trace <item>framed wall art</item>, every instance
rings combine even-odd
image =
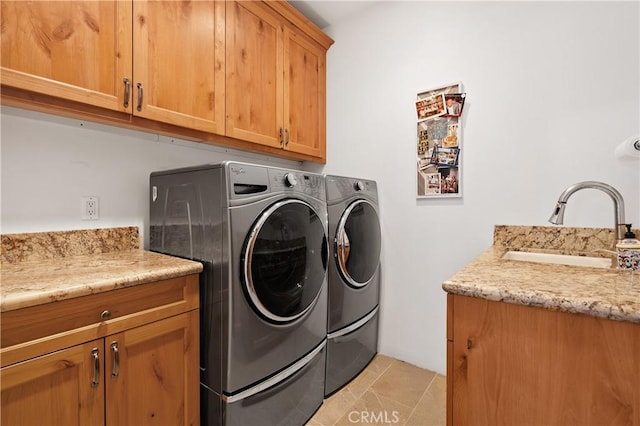
[[[463,114],[466,95],[463,91],[461,83],[455,83],[417,93],[416,107],[417,121],[417,184],[416,189],[418,198],[438,198],[461,197],[461,169],[462,135],[460,123],[460,118]]]

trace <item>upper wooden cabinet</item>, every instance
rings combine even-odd
[[[224,135],[224,70],[224,23],[225,1],[143,1],[135,0],[133,4],[133,77],[134,105],[133,114],[143,117],[192,129]]]
[[[284,91],[285,149],[318,157],[326,157],[326,50],[317,46],[299,33],[285,29],[285,68]]]
[[[224,133],[224,2],[132,1],[98,1],[42,2],[2,1],[2,84],[151,119],[188,128],[215,133]]]
[[[132,62],[131,30],[132,14],[131,3],[116,1],[3,1],[1,3],[1,76],[3,85],[14,87],[118,111],[126,111],[124,77],[131,76]]]
[[[280,133],[283,123],[283,92],[284,56],[282,20],[267,7],[258,2],[233,2],[228,5],[226,21],[227,70],[226,74],[227,90],[226,105],[227,109],[226,118],[227,135],[265,145],[281,147]]]
[[[227,96],[226,100],[227,136],[318,157],[325,158],[326,122],[325,90],[326,72],[325,58],[328,46],[323,47],[285,19],[281,13],[283,4],[239,1],[228,3],[226,19]]]
[[[326,162],[326,53],[333,41],[285,1],[159,1],[149,0],[59,1],[51,2],[2,0],[2,73],[3,103],[115,124],[291,158]]]

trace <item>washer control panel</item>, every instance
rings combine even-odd
[[[296,186],[297,182],[298,182],[294,174],[287,172],[289,173],[285,173],[284,178],[283,176],[284,183],[286,187],[292,187]]]
[[[323,200],[326,198],[324,186],[323,176],[311,173],[300,171],[273,168],[268,170],[270,185],[272,191],[280,191],[298,193],[303,193]]]
[[[324,176],[315,173],[243,163],[229,162],[228,167],[229,191],[232,198],[237,199],[252,197],[261,194],[279,192],[295,194],[299,193],[308,195],[321,200],[326,200],[326,193],[324,183]]]

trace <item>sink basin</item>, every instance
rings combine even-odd
[[[507,251],[502,257],[502,259],[520,261],[553,264],[560,264],[564,265],[577,266],[601,268],[611,268],[612,264],[612,260],[608,258],[578,256],[542,253],[515,251]]]

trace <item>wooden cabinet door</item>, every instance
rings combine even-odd
[[[326,50],[309,41],[304,35],[296,34],[293,30],[285,29],[284,104],[285,129],[289,132],[285,136],[285,149],[317,157],[326,158]]]
[[[450,371],[453,375],[448,392],[452,393],[450,424],[471,425],[623,425],[640,424],[640,364],[637,359],[640,348],[640,324],[594,317],[456,295],[453,304],[453,344]]]
[[[133,33],[134,97],[134,115],[189,128],[224,135],[225,60],[224,51],[225,35],[224,31],[225,1],[202,1],[186,2],[185,1],[134,1]]]
[[[270,7],[258,2],[241,1],[229,3],[227,10],[226,28],[227,36],[227,97],[226,104],[227,112],[226,135],[272,147],[282,147],[287,150],[325,159],[326,121],[326,50],[313,42],[303,34],[298,32]]]
[[[0,370],[1,394],[1,424],[6,425],[49,425],[70,426],[100,425],[104,424],[104,381],[103,376],[104,355],[103,340],[101,339],[8,366]],[[92,354],[95,350],[97,358],[97,364]]]
[[[232,137],[274,147],[281,147],[283,124],[283,59],[283,28],[280,17],[259,2],[237,1],[228,3],[226,18],[226,57],[227,69],[226,82],[227,86],[226,101],[226,135]]]
[[[131,77],[131,3],[120,1],[3,1],[1,5],[2,24],[1,29],[1,76],[3,85],[14,87],[118,111],[131,111],[125,104],[125,85],[122,79]]]
[[[110,336],[105,339],[105,348],[107,352],[107,367],[105,373],[107,407],[106,414],[106,424],[114,426],[125,425],[199,425],[199,358],[198,311],[196,310]],[[114,348],[114,344],[117,348],[117,357]]]

